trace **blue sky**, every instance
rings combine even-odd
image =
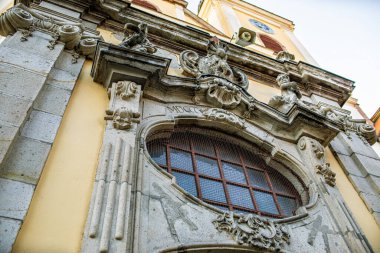
[[[353,97],[358,98],[361,106],[368,116],[371,117],[380,105],[380,79],[376,77],[380,72],[380,0],[285,0],[281,1],[277,0],[246,0],[250,3],[277,14],[293,21],[296,26],[295,33],[298,38],[320,65],[320,67],[354,81],[356,87],[353,93]],[[197,13],[198,0],[188,0],[189,3],[188,8]]]

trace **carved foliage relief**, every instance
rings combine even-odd
[[[246,128],[245,124],[245,120],[240,118],[234,114],[228,111],[221,109],[215,108],[210,109],[205,111],[203,111],[203,115],[208,119],[214,120],[217,121],[226,122],[230,124],[234,125],[239,128],[244,129]]]
[[[268,219],[250,214],[237,218],[231,213],[224,213],[218,216],[213,222],[217,230],[226,232],[233,236],[237,243],[260,248],[272,251],[278,251],[284,248],[285,244],[290,244],[290,235],[285,226],[276,223]]]
[[[151,43],[148,39],[147,37],[148,33],[148,27],[146,23],[141,23],[137,25],[131,24],[132,23],[127,23],[124,27],[124,36],[123,40],[120,44],[120,46],[133,50],[151,54],[155,53],[157,50],[156,46]]]

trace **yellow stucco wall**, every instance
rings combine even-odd
[[[364,203],[352,185],[337,161],[329,148],[326,148],[326,159],[330,164],[332,169],[336,174],[336,186],[339,190],[345,202],[351,211],[353,216],[376,252],[380,252],[380,228],[377,224],[374,218],[368,210]]]
[[[41,253],[48,252],[61,252],[68,253],[80,251],[82,235],[87,216],[97,164],[99,151],[101,147],[103,134],[105,126],[104,113],[108,103],[108,99],[105,89],[98,84],[94,83],[90,77],[91,61],[87,61],[74,90],[55,140],[39,181],[29,209],[14,246],[13,252]]]

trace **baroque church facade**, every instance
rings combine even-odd
[[[293,22],[261,8],[239,0],[202,0],[197,15],[188,10],[185,0],[18,0],[6,7],[0,17],[0,35],[5,38],[0,45],[0,252],[174,252],[380,252],[380,164],[378,139],[375,128],[351,96],[355,82],[320,67],[293,34]]]

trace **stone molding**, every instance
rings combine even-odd
[[[224,231],[230,234],[238,244],[244,244],[254,248],[260,248],[276,252],[284,249],[285,245],[290,244],[290,235],[285,226],[274,222],[269,219],[255,215],[249,214],[239,217],[234,217],[234,213],[230,212],[221,214],[212,222],[218,231]]]
[[[91,34],[84,31],[84,29],[81,23],[65,22],[56,20],[52,18],[36,12],[22,4],[18,4],[11,8],[0,16],[0,35],[5,36],[11,35],[20,30],[22,33],[21,41],[27,41],[29,36],[33,36],[33,31],[38,31],[49,34],[53,37],[46,46],[52,51],[58,42],[64,43],[66,49],[73,50],[73,58],[72,63],[76,63],[80,55],[86,56],[92,58],[95,51],[96,45],[100,37]]]
[[[216,108],[212,108],[205,111],[203,111],[203,115],[208,119],[214,120],[217,121],[226,122],[239,128],[244,129],[246,128],[245,124],[245,120],[240,118],[234,114],[228,111],[221,109]]]
[[[310,164],[310,166],[315,167],[317,174],[321,174],[327,184],[331,186],[335,186],[335,178],[336,174],[330,169],[330,164],[326,162],[325,154],[323,146],[317,141],[311,138],[305,136],[300,139],[298,143],[298,147],[301,152],[305,157]]]

